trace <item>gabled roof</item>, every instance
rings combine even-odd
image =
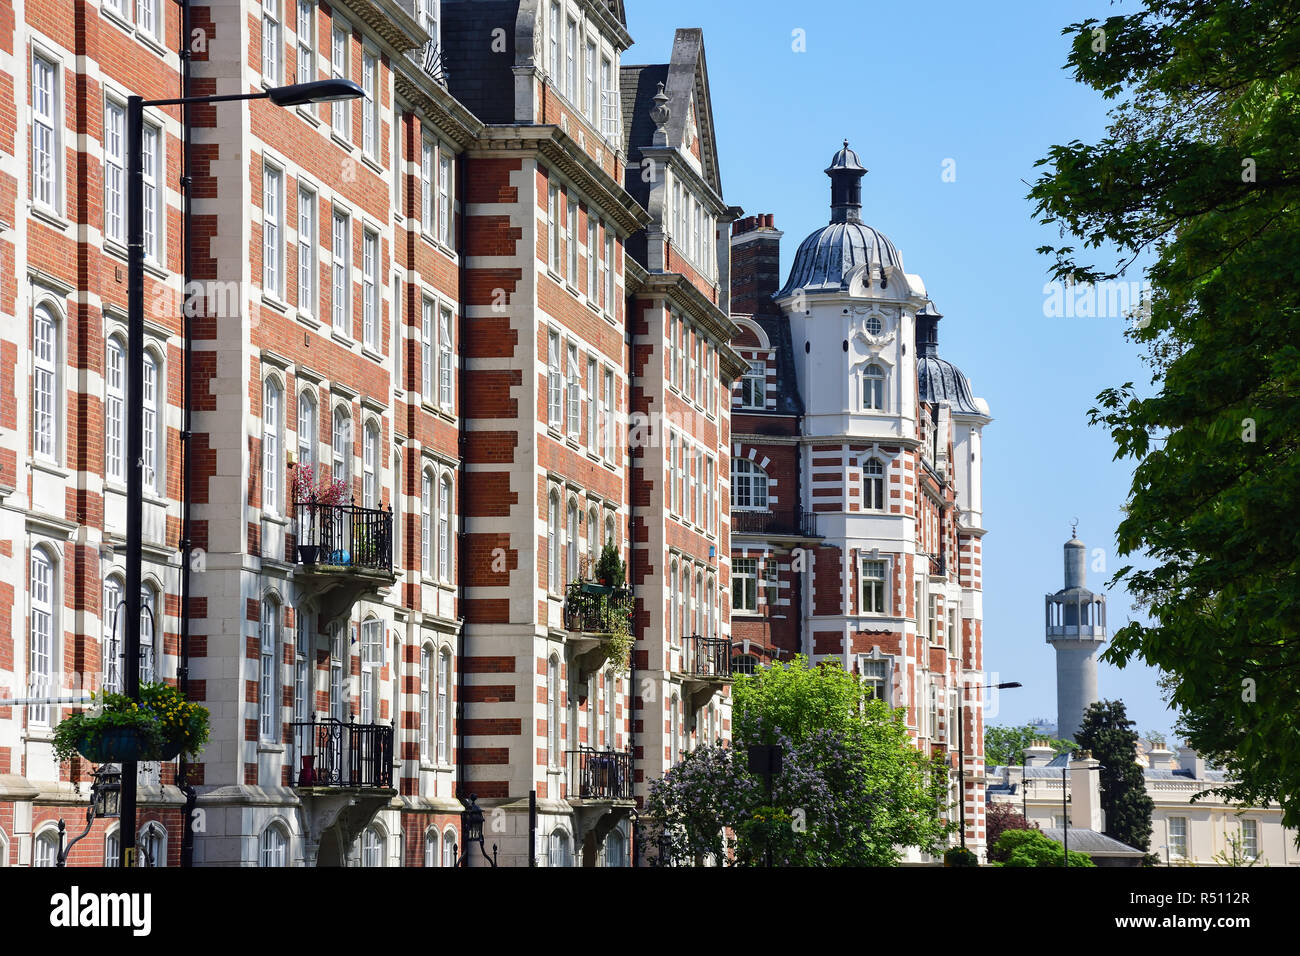
[[[630,164],[640,161],[640,147],[652,145],[655,126],[649,115],[660,82],[664,82],[670,112],[666,127],[668,146],[684,150],[688,117],[694,112],[696,133],[699,139],[702,177],[718,196],[722,195],[715,126],[704,50],[703,31],[698,28],[683,28],[676,31],[669,65],[624,65],[621,71],[625,152]]]
[[[1090,856],[1132,858],[1144,857],[1146,853],[1096,831],[1089,829],[1070,827],[1069,832],[1069,848],[1073,851],[1081,852]],[[1061,844],[1064,839],[1064,828],[1049,827],[1043,828],[1041,832],[1050,839]]]

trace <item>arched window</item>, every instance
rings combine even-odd
[[[143,866],[150,867],[165,867],[167,863],[167,841],[166,830],[158,823],[152,822],[145,825],[140,832],[137,844],[138,852]]]
[[[359,722],[363,724],[373,724],[378,720],[380,707],[381,691],[380,675],[385,655],[385,637],[384,622],[372,615],[367,617],[361,624],[361,664],[360,687],[361,693]]]
[[[670,644],[676,645],[681,636],[677,628],[679,617],[678,606],[681,600],[681,596],[678,586],[678,566],[675,558],[671,563],[668,583],[669,589],[668,628]]]
[[[705,622],[706,636],[711,639],[715,636],[714,621],[714,585],[711,577],[707,583],[705,590],[705,608],[703,613]]]
[[[48,829],[38,835],[34,841],[32,863],[32,867],[48,867],[52,868],[57,865],[58,841],[55,831]]]
[[[439,863],[439,836],[436,827],[431,827],[425,832],[423,865],[427,868],[437,867]]]
[[[605,526],[605,535],[604,544],[616,544],[615,529],[615,522],[612,515],[606,517]]]
[[[557,492],[552,491],[548,500],[547,532],[548,538],[548,589],[553,593],[559,593],[561,589],[560,576],[560,554],[559,497]]]
[[[420,680],[419,717],[419,748],[420,756],[423,761],[430,761],[430,725],[433,688],[431,682],[433,675],[433,650],[426,645],[421,651],[419,679]]]
[[[362,841],[362,855],[361,866],[366,867],[385,867],[386,847],[386,839],[376,826],[370,826],[364,831]]]
[[[104,845],[104,867],[118,867],[120,863],[120,830],[116,828],[106,833]]]
[[[352,453],[352,436],[350,415],[342,405],[334,410],[332,433],[332,477],[337,480],[342,480],[346,485],[350,483],[350,473]]]
[[[443,839],[443,853],[442,855],[444,867],[456,867],[458,863],[458,844],[456,830],[449,828],[444,832]]]
[[[300,607],[295,612],[295,627],[293,720],[298,721],[305,721],[310,718],[314,709],[312,702],[313,683],[311,677],[314,659],[311,618],[309,613]]]
[[[103,604],[101,610],[103,629],[102,657],[103,679],[103,689],[108,692],[120,693],[122,685],[121,661],[122,649],[121,641],[125,624],[122,617],[124,586],[121,579],[115,575],[105,579]]]
[[[111,481],[125,482],[125,435],[126,429],[125,406],[125,350],[120,339],[114,335],[108,339],[106,345],[105,375],[105,478]]]
[[[876,459],[870,459],[863,465],[863,494],[862,507],[867,510],[883,510],[885,506],[885,471],[883,463]]]
[[[704,596],[704,581],[702,571],[697,573],[692,592],[692,633],[698,635],[704,635],[707,629],[704,622],[707,616],[702,600]]]
[[[597,682],[596,675],[594,672],[588,675],[586,693],[587,697],[586,708],[586,729],[587,733],[585,746],[594,749],[598,746],[597,736],[598,732],[597,713]]]
[[[550,833],[550,840],[548,865],[552,867],[570,867],[572,863],[570,856],[570,846],[569,833],[558,827]]]
[[[599,559],[601,549],[599,541],[600,525],[598,509],[592,507],[587,516],[587,538],[588,574],[589,578],[595,578],[595,566]]]
[[[366,425],[363,437],[363,507],[373,509],[378,507],[379,496],[378,481],[380,434],[378,426],[370,420]]]
[[[620,831],[616,829],[609,832],[605,841],[605,867],[626,867],[625,842]]]
[[[283,830],[278,824],[273,823],[268,825],[261,835],[260,842],[259,863],[260,867],[284,867],[288,865],[287,856],[288,840]]]
[[[304,391],[299,395],[298,408],[297,441],[297,458],[300,467],[310,467],[314,471],[316,462],[317,420],[317,407],[315,399],[309,391]]]
[[[43,304],[35,307],[33,319],[32,448],[34,456],[56,462],[59,455],[60,420],[58,396],[61,362],[61,350],[59,346],[60,324],[51,308]]]
[[[579,571],[578,539],[578,510],[576,500],[571,498],[568,504],[566,515],[566,570],[567,574],[566,583],[577,579]]]
[[[553,655],[549,658],[547,672],[547,713],[548,717],[547,740],[547,758],[548,766],[553,768],[558,766],[560,741],[561,707],[559,692],[559,666],[557,657]]]
[[[55,611],[58,599],[55,586],[54,561],[44,547],[38,546],[32,550],[30,562],[30,593],[31,605],[28,666],[30,696],[41,698],[50,696],[57,617]],[[45,724],[49,722],[49,704],[37,704],[28,706],[27,714],[34,723]]]
[[[423,572],[426,577],[434,577],[436,573],[432,551],[433,521],[433,473],[427,469],[422,472],[421,493],[421,555]]]
[[[277,742],[278,718],[278,692],[277,655],[279,620],[279,606],[273,598],[268,596],[261,603],[259,704],[259,736],[264,741]]]
[[[679,587],[680,587],[679,612],[680,616],[678,633],[683,639],[689,635],[688,629],[687,598],[690,588],[690,574],[688,566],[683,562],[680,571]]]
[[[445,475],[439,484],[438,519],[438,547],[439,551],[438,566],[439,579],[445,583],[451,583],[451,561],[450,540],[452,515],[451,504],[451,479]]]
[[[862,374],[862,406],[864,410],[884,410],[884,388],[885,376],[884,369],[878,364],[872,363],[867,365]]]
[[[157,639],[162,631],[157,593],[152,586],[146,584],[141,587],[140,604],[140,646],[139,655],[140,681],[151,682],[156,679],[157,667],[157,650],[160,643]]]
[[[152,352],[146,351],[144,355],[142,389],[143,415],[143,457],[142,480],[144,488],[158,493],[162,491],[162,421],[160,395],[162,391],[160,364]]]
[[[759,465],[747,458],[738,457],[731,460],[731,492],[733,509],[742,510],[764,510],[768,508],[768,475]]]
[[[617,709],[618,679],[615,671],[611,670],[606,673],[605,684],[605,750],[617,750]]]
[[[452,725],[448,715],[448,704],[451,675],[450,675],[451,653],[444,648],[438,658],[436,713],[437,741],[438,750],[437,757],[439,765],[446,765],[450,762]]]

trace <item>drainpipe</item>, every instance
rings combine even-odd
[[[180,572],[180,653],[178,681],[181,690],[188,698],[189,686],[189,660],[190,576],[192,549],[191,535],[192,429],[191,399],[192,385],[192,330],[188,309],[182,307],[183,345],[183,423],[180,437],[182,448],[181,536],[180,545],[182,560]],[[182,192],[184,241],[183,246],[183,295],[188,295],[192,271],[191,188],[192,142],[189,106],[182,104],[183,151]],[[187,781],[188,761],[182,753],[177,770],[177,785],[185,796],[185,816],[182,833],[181,867],[192,867],[194,848],[194,810],[197,799],[196,789]],[[189,97],[191,90],[191,59],[189,47],[191,12],[189,0],[177,0],[182,10],[178,54],[181,65],[181,97]]]
[[[636,642],[635,638],[629,658],[628,691],[628,751],[631,757],[633,797],[635,798],[635,774],[637,763],[635,755],[636,690]],[[634,587],[636,509],[634,495],[627,493],[629,513],[628,536],[627,583],[630,589]],[[629,425],[634,382],[634,371],[633,338],[628,317],[630,302],[625,295],[625,367],[628,371],[629,391],[628,397]],[[630,492],[633,452],[626,436],[623,445],[625,453],[625,488]],[[629,828],[629,848],[633,866],[637,866],[637,828],[635,824]],[[632,606],[635,613],[635,598]]]
[[[466,588],[464,582],[467,564],[468,521],[464,504],[466,499],[464,462],[466,445],[464,387],[467,366],[465,344],[468,340],[468,318],[465,298],[467,286],[467,252],[465,246],[465,182],[466,158],[463,150],[456,158],[456,200],[460,208],[456,218],[456,247],[459,255],[458,274],[458,381],[460,426],[458,430],[458,454],[461,466],[457,487],[459,516],[457,582],[458,600],[463,603]],[[465,700],[465,681],[466,627],[463,606],[460,610],[457,659],[456,746],[456,795],[463,803],[467,800],[464,750]],[[469,853],[466,847],[466,861],[468,866]]]

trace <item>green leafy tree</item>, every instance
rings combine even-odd
[[[1131,12],[1066,27],[1074,42],[1067,62],[1079,82],[1118,102],[1100,142],[1054,145],[1040,164],[1048,167],[1031,189],[1038,217],[1079,245],[1044,246],[1056,277],[1087,281],[1121,277],[1137,259],[1150,260],[1151,301],[1127,336],[1145,351],[1153,373],[1148,395],[1127,384],[1102,391],[1090,418],[1110,431],[1118,457],[1136,463],[1129,499],[1117,536],[1120,556],[1144,556],[1143,567],[1124,565],[1115,575],[1143,605],[1150,620],[1130,622],[1115,633],[1104,659],[1121,666],[1138,659],[1171,675],[1179,732],[1233,781],[1219,790],[1231,801],[1256,805],[1279,800],[1287,827],[1300,827],[1300,612],[1300,549],[1294,529],[1300,490],[1300,150],[1300,3],[1291,0],[1147,0]],[[1118,251],[1112,266],[1089,262],[1103,246]]]
[[[1011,867],[1062,867],[1065,854],[1063,845],[1051,839],[1037,829],[1016,829],[1003,832],[994,849],[1004,862],[993,864]],[[1095,863],[1085,854],[1075,851],[1068,851],[1068,866],[1073,867],[1095,867]]]
[[[651,782],[645,818],[651,821],[645,835],[654,863],[699,861],[707,856],[736,865],[762,865],[770,852],[776,866],[888,866],[897,864],[905,847],[937,853],[953,828],[941,816],[946,807],[949,770],[941,761],[928,758],[912,745],[900,710],[892,711],[882,702],[872,699],[857,677],[833,663],[811,667],[802,655],[786,665],[776,664],[737,678],[733,687],[733,747],[700,747],[688,754],[660,780]],[[783,753],[783,770],[773,781],[770,799],[763,778],[748,772],[747,749],[752,744],[778,745]],[[724,829],[734,834],[729,857],[723,845]]]
[[[1023,760],[1023,751],[1038,740],[1045,740],[1056,754],[1076,750],[1078,745],[1071,741],[1045,737],[1041,731],[1031,725],[1016,727],[1001,725],[986,725],[984,737],[984,761],[986,766],[996,766],[1019,765]]]
[[[1005,862],[1008,855],[998,849],[998,842],[1003,833],[1012,830],[1027,830],[1033,828],[1020,811],[1010,804],[1002,802],[989,801],[985,813],[986,838],[988,845],[988,858],[990,862]]]
[[[1135,723],[1127,718],[1124,702],[1107,700],[1093,703],[1084,714],[1081,727],[1076,737],[1081,748],[1088,751],[1102,764],[1099,774],[1101,808],[1105,817],[1105,834],[1144,852],[1149,849],[1154,802],[1146,791],[1144,773],[1136,758],[1138,735],[1133,729]]]

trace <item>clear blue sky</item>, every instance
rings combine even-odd
[[[1109,436],[1087,424],[1087,413],[1101,389],[1131,380],[1143,386],[1151,377],[1123,336],[1122,318],[1046,318],[1043,291],[1048,263],[1035,247],[1058,242],[1057,232],[1034,223],[1025,182],[1037,178],[1033,165],[1054,143],[1097,141],[1106,124],[1106,102],[1062,70],[1069,44],[1059,31],[1068,23],[1117,12],[1106,0],[1087,2],[912,0],[906,4],[823,0],[792,4],[770,0],[628,0],[629,29],[636,43],[624,58],[627,63],[667,62],[675,27],[703,28],[726,199],[752,213],[772,213],[783,232],[783,270],[803,237],[829,220],[829,180],[821,173],[845,137],[870,171],[863,184],[864,218],[895,241],[908,272],[919,273],[945,319],[940,326],[940,353],[963,369],[996,418],[985,432],[985,664],[1001,680],[1021,680],[1025,689],[1005,692],[989,723],[1023,723],[1038,716],[1055,720],[1055,663],[1043,632],[1043,597],[1062,586],[1062,546],[1075,516],[1087,547],[1104,549],[1106,573],[1090,573],[1088,586],[1101,591],[1117,566],[1115,534],[1132,464],[1114,461]],[[1155,672],[1138,664],[1120,670],[1101,665],[1100,696],[1123,699],[1141,731],[1170,729],[1174,719],[1158,695]],[[1111,630],[1132,616],[1127,593],[1112,588],[1108,599]],[[795,30],[803,30],[807,52],[793,51]],[[955,181],[943,181],[946,159],[955,162]]]

